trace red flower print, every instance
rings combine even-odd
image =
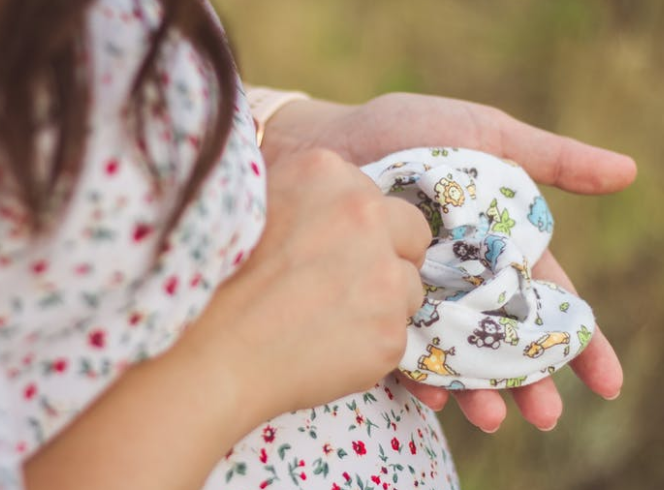
[[[101,9],[105,17],[109,19],[115,19],[116,17],[116,13],[113,7],[105,6]]]
[[[331,486],[331,490],[341,490],[341,487],[335,483],[334,483],[332,487]]]
[[[173,138],[172,133],[170,130],[165,130],[161,133],[161,137],[162,141],[166,142],[170,142],[172,139]]]
[[[399,440],[395,437],[391,440],[391,446],[393,450],[398,451],[400,448],[400,444]]]
[[[364,417],[362,415],[358,414],[356,417],[356,423],[361,426],[364,421]]]
[[[376,475],[372,475],[371,478],[372,481],[376,484],[380,484],[381,482],[381,481],[380,477]]]
[[[178,277],[176,276],[170,276],[166,281],[164,285],[164,289],[169,296],[173,296],[176,294],[178,285]]]
[[[328,443],[326,443],[325,445],[324,443],[323,450],[324,454],[330,454],[333,450],[332,446]]]
[[[260,176],[260,169],[258,165],[254,162],[252,160],[251,164],[251,168],[253,172],[256,176]]]
[[[300,472],[300,476],[299,474],[301,480],[306,480],[307,478],[306,473],[302,472],[301,474]]]
[[[411,454],[415,455],[417,451],[416,448],[414,441],[411,440],[409,443],[409,447]]]
[[[201,142],[199,137],[193,135],[189,135],[188,138],[189,144],[195,149],[199,149],[200,147]]]
[[[394,399],[394,397],[391,391],[388,387],[385,387],[384,390],[386,393],[389,399],[392,400]]]
[[[383,483],[382,488],[384,489],[382,490],[387,490],[389,486],[389,484],[387,483]]]
[[[141,241],[151,233],[152,233],[153,229],[151,226],[145,223],[139,223],[135,225],[133,233],[133,241],[137,243]]]
[[[349,482],[351,479],[350,475],[346,472],[343,472],[342,476],[343,476],[346,482]]]
[[[17,443],[15,447],[16,451],[20,454],[25,453],[27,450],[27,444],[25,441],[21,441]]]
[[[196,273],[192,278],[190,282],[190,285],[192,288],[198,286],[200,283],[202,279],[202,274],[198,273]]]
[[[116,369],[118,373],[122,373],[131,366],[130,362],[126,360],[121,360],[116,363]]]
[[[123,273],[119,271],[114,271],[111,277],[112,284],[117,284],[115,285],[121,284],[124,280],[124,275]]]
[[[263,447],[260,451],[260,454],[259,459],[263,464],[267,463],[268,457],[265,449]]]
[[[263,429],[262,434],[263,439],[266,443],[270,443],[274,441],[275,439],[276,433],[276,429],[269,425]]]
[[[89,333],[88,338],[89,343],[92,347],[100,349],[105,347],[106,339],[106,335],[105,331],[101,330],[100,328]]]
[[[77,265],[75,269],[75,273],[78,275],[86,275],[90,272],[92,268],[91,268],[90,264],[84,263]]]
[[[381,471],[383,474],[387,474],[388,473],[388,469],[387,468],[383,466],[382,468],[381,466]]]
[[[366,454],[366,449],[365,444],[361,441],[353,441],[352,444],[353,449],[357,455],[362,455]]]
[[[299,460],[298,465],[298,467],[302,467],[306,465],[305,464],[304,460]]]
[[[128,321],[131,326],[135,326],[140,323],[143,317],[141,313],[137,312],[132,312],[129,317]]]
[[[259,487],[261,490],[266,488],[270,485],[270,481],[268,480],[264,480],[266,481],[261,482],[259,486]]]
[[[106,163],[105,167],[105,171],[107,175],[111,176],[116,175],[119,169],[119,163],[117,159],[111,159]]]
[[[37,388],[35,384],[31,382],[24,390],[24,397],[26,400],[30,400],[34,398],[37,392]]]
[[[244,257],[244,252],[242,251],[240,251],[236,256],[233,262],[233,265],[236,266],[241,262]]]
[[[52,367],[53,371],[60,373],[63,373],[67,369],[68,363],[66,359],[57,359],[52,363]]]
[[[38,275],[44,273],[48,268],[48,263],[44,260],[40,260],[32,264],[31,268],[33,273]]]

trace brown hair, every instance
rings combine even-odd
[[[90,86],[87,73],[81,69],[80,59],[84,52],[84,46],[87,10],[94,0],[0,0],[0,171],[6,170],[15,185],[20,200],[25,207],[34,230],[39,230],[49,203],[49,196],[60,183],[74,181],[81,168],[90,103]],[[170,29],[176,28],[192,43],[204,58],[214,74],[218,88],[218,105],[199,148],[198,159],[165,228],[166,233],[175,225],[192,199],[222,151],[231,128],[236,88],[233,60],[224,36],[202,0],[160,0],[163,10],[163,19],[153,36],[152,43],[135,79],[129,103],[130,112],[139,123],[136,136],[138,141],[142,136],[142,115],[145,108],[144,87],[149,81],[159,86],[155,65],[163,42]],[[56,145],[45,173],[38,166],[35,144],[38,129],[45,123],[52,125],[57,131]],[[40,93],[46,94],[49,106],[45,122],[39,114]],[[168,111],[165,100],[161,93],[160,104],[162,109]]]

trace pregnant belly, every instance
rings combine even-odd
[[[434,413],[411,396],[392,376],[388,376],[369,391],[348,396],[323,406],[282,415],[261,425],[239,442],[217,467],[206,483],[205,490],[220,489],[286,489],[321,490],[357,488],[392,489],[401,488],[458,489],[459,485],[447,444]]]

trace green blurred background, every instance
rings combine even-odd
[[[664,177],[664,2],[659,0],[503,0],[498,1],[396,0],[216,0],[231,35],[245,80],[270,86],[305,90],[321,98],[358,103],[388,91],[412,91],[462,98],[496,106],[533,125],[632,155],[639,165],[639,177],[631,189],[613,196],[587,197],[566,194],[553,189],[544,190],[558,222],[552,248],[577,285],[580,294],[594,306],[598,320],[620,355],[626,374],[622,397],[609,403],[590,393],[568,370],[555,376],[567,406],[555,431],[543,434],[523,422],[511,401],[509,416],[498,434],[485,435],[467,423],[453,403],[441,414],[465,490],[561,490],[664,489],[664,355],[664,288],[662,259],[664,232],[662,185]]]

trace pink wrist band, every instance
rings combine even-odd
[[[246,86],[246,93],[252,115],[256,129],[256,137],[257,145],[261,147],[265,131],[265,127],[270,118],[280,109],[287,104],[296,100],[308,100],[311,98],[307,93],[296,91],[282,91],[264,87]]]

